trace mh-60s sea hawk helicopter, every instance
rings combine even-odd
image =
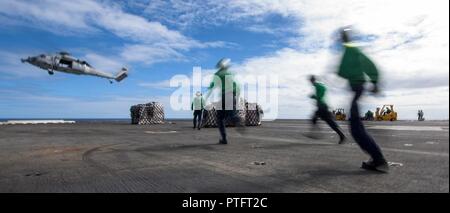
[[[54,75],[54,71],[58,71],[68,73],[80,75],[89,75],[109,79],[110,83],[112,83],[112,79],[119,82],[128,76],[128,71],[126,68],[122,68],[115,76],[109,73],[104,72],[97,70],[90,65],[86,61],[82,61],[73,57],[67,52],[60,52],[54,55],[41,54],[33,57],[29,57],[25,59],[21,59],[22,63],[27,62],[42,69],[47,70],[50,75]]]

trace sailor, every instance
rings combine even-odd
[[[237,131],[242,131],[244,126],[241,124],[241,120],[237,112],[237,106],[239,106],[240,85],[236,82],[235,77],[233,73],[229,71],[231,60],[227,58],[223,58],[217,63],[216,67],[218,70],[214,75],[214,77],[208,88],[208,92],[205,99],[207,100],[211,94],[214,89],[219,89],[220,93],[220,105],[217,110],[217,117],[218,127],[221,137],[218,144],[227,144],[228,142],[225,126],[229,121],[233,125],[239,127]]]
[[[317,120],[320,118],[328,124],[339,136],[339,144],[343,144],[346,138],[345,136],[338,125],[333,119],[332,115],[325,100],[325,98],[326,88],[324,84],[316,81],[316,77],[312,74],[309,79],[315,89],[315,94],[310,96],[310,98],[315,99],[317,104],[317,110],[314,114],[312,120],[313,127],[317,127]],[[339,110],[338,113],[340,113]]]
[[[202,113],[204,109],[205,105],[205,101],[203,97],[202,98],[202,93],[198,91],[197,93],[196,91],[196,95],[193,100],[191,106],[191,110],[193,110],[193,125],[194,130],[196,127],[199,131],[201,129]]]
[[[373,170],[383,172],[388,172],[388,164],[380,148],[366,130],[362,122],[359,117],[360,113],[359,114],[358,99],[362,96],[364,89],[364,85],[366,82],[366,75],[369,79],[373,86],[372,93],[378,93],[378,88],[379,72],[375,65],[366,55],[362,53],[360,49],[351,43],[350,33],[350,29],[343,29],[341,32],[341,39],[344,49],[344,53],[337,74],[342,78],[347,79],[354,94],[354,97],[351,104],[350,126],[351,134],[361,149],[370,155],[371,159],[368,161],[362,163],[362,169]]]

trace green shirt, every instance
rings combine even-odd
[[[233,74],[226,69],[221,69],[214,74],[214,78],[210,85],[208,89],[212,90],[221,85],[221,95],[223,98],[225,94],[233,92],[234,97],[235,96],[239,96],[240,92],[240,86],[235,80],[235,78]]]
[[[344,44],[345,49],[340,66],[339,65],[338,75],[348,80],[352,85],[365,83],[367,81],[366,76],[367,75],[372,83],[377,83],[379,79],[379,74],[378,70],[373,62],[358,49],[357,47],[350,44]]]
[[[312,98],[317,100],[318,105],[322,105],[326,106],[327,105],[325,99],[326,88],[324,84],[316,82],[312,85],[315,87],[315,95],[312,96]]]
[[[196,96],[198,97],[194,97],[194,99],[191,105],[191,110],[203,110],[205,106],[205,101],[203,97],[201,96]]]

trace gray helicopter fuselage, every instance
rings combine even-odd
[[[31,57],[26,58],[28,59],[22,59],[22,62],[27,62],[38,67],[48,71],[50,75],[53,74],[53,71],[58,71],[63,72],[80,75],[90,75],[110,79],[116,79],[116,77],[109,73],[104,72],[97,70],[90,66],[87,62],[79,60],[67,54],[48,55],[42,54],[42,55]]]

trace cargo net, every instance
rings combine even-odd
[[[240,123],[246,126],[257,126],[261,125],[263,115],[263,111],[260,105],[256,103],[251,103],[245,102],[245,104],[238,108],[243,110],[237,110],[238,116],[242,122]],[[216,102],[209,105],[203,110],[202,119],[202,127],[211,128],[218,126],[217,115],[217,109],[219,109],[220,103]],[[227,120],[225,124],[228,126],[235,126],[231,121]]]
[[[164,109],[162,104],[157,102],[150,102],[152,103],[133,105],[135,106],[131,106],[130,110],[131,116],[131,123],[134,124],[142,125],[155,124],[160,124],[164,123]]]

